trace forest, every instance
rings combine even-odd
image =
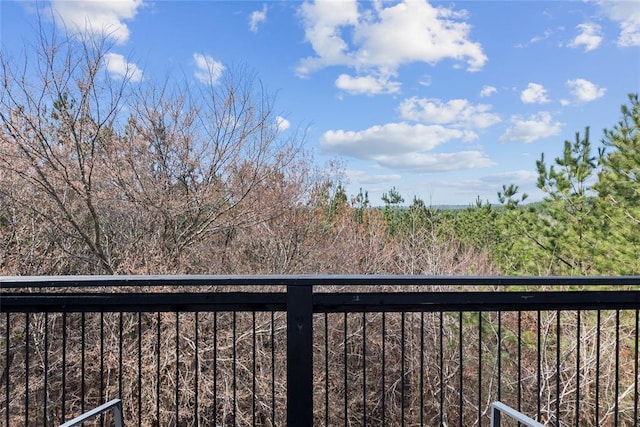
[[[219,84],[195,87],[172,80],[131,84],[127,76],[117,81],[109,77],[103,66],[110,45],[104,40],[92,38],[79,41],[65,34],[41,34],[35,54],[20,58],[0,57],[2,88],[0,98],[0,275],[148,274],[296,274],[300,273],[470,275],[632,275],[640,272],[637,248],[640,242],[640,104],[636,93],[621,101],[620,121],[604,131],[602,141],[591,141],[588,127],[565,144],[562,153],[542,153],[536,164],[539,188],[547,194],[543,202],[529,204],[516,186],[507,183],[498,191],[500,206],[477,200],[463,210],[438,209],[417,198],[409,202],[393,187],[378,201],[370,201],[365,188],[352,198],[345,193],[339,165],[317,165],[305,147],[304,128],[285,138],[278,132],[274,99],[264,88],[258,77],[245,67],[227,69]]]

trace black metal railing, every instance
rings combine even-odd
[[[113,398],[122,399],[126,426],[224,425],[289,426],[334,425],[490,425],[491,403],[497,400],[546,425],[638,425],[640,278],[553,278],[366,276],[202,276],[116,277],[0,277],[0,425],[56,426]]]

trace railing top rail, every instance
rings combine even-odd
[[[492,276],[442,276],[402,275],[125,275],[97,276],[8,276],[0,277],[0,288],[52,288],[122,286],[190,286],[194,287],[205,286],[271,286],[286,285],[359,286],[435,286],[584,286],[640,286],[640,276],[614,276],[610,277],[600,276],[558,276],[536,277]]]
[[[498,427],[501,425],[500,420],[499,412],[504,414],[516,421],[520,424],[523,424],[528,427],[544,427],[544,425],[536,421],[522,413],[508,406],[501,402],[497,401],[491,404],[492,411],[491,416],[491,427]]]
[[[555,310],[640,309],[640,290],[590,290],[585,292],[558,290],[552,292],[544,291],[448,291],[426,292],[412,291],[389,292],[373,291],[349,292],[330,292],[312,293],[312,305],[315,313],[385,312],[509,311]],[[287,311],[289,292],[303,287],[294,286],[280,292],[146,292],[4,292],[0,294],[1,311],[12,312],[170,312],[231,311]]]
[[[62,427],[73,427],[78,426],[91,419],[109,410],[114,410],[114,419],[116,427],[123,427],[122,401],[119,399],[114,399],[77,417],[59,426]]]

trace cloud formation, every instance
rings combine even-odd
[[[571,90],[571,92],[577,100],[584,102],[589,102],[604,96],[606,89],[599,87],[593,83],[587,80],[578,78],[574,80],[568,80],[567,85]]]
[[[625,47],[640,46],[640,8],[636,1],[621,1],[599,0],[598,5],[607,17],[618,24],[620,28],[620,32],[617,41],[618,46]]]
[[[71,28],[81,33],[86,33],[109,37],[119,44],[127,42],[130,36],[130,30],[125,22],[133,19],[138,11],[144,4],[142,0],[95,1],[85,1],[51,0],[50,7],[53,18],[58,26]]]
[[[530,39],[529,42],[531,44],[537,43],[541,41],[549,39],[553,33],[554,32],[550,29],[546,29],[542,35],[535,36]]]
[[[547,92],[543,85],[535,83],[529,83],[527,89],[523,90],[521,94],[521,101],[526,104],[536,103],[541,104],[549,102],[549,100],[547,96]]]
[[[542,35],[537,35],[529,39],[527,42],[523,43],[518,43],[514,46],[517,48],[524,48],[533,44],[535,44],[548,39],[553,35],[554,31],[551,29],[546,29],[543,33]]]
[[[464,20],[468,17],[465,12],[443,7],[434,7],[424,0],[408,0],[388,6],[381,2],[374,2],[370,8],[361,4],[359,9],[356,0],[341,1],[319,1],[302,3],[300,12],[305,30],[305,40],[310,43],[316,55],[302,59],[296,69],[299,76],[306,76],[315,71],[332,66],[347,66],[355,69],[362,78],[369,74],[375,80],[383,81],[396,74],[399,67],[408,63],[420,62],[434,65],[448,58],[459,63],[466,63],[468,71],[477,71],[483,68],[487,60],[480,43],[471,41],[469,37],[471,26]]]
[[[504,134],[498,139],[502,142],[516,142],[531,143],[539,139],[557,135],[561,132],[562,123],[553,121],[551,114],[547,112],[540,112],[525,118],[518,116],[513,116],[511,119],[512,126],[508,128]]]
[[[105,66],[112,78],[126,78],[133,82],[141,82],[143,75],[142,70],[134,63],[127,62],[123,55],[112,53],[107,53],[104,57]]]
[[[349,47],[342,37],[342,28],[349,26],[354,27],[358,22],[359,16],[357,2],[353,0],[328,2],[319,1],[312,3],[306,2],[302,4],[300,11],[305,29],[305,40],[310,43],[317,56],[303,59],[296,70],[302,76],[327,66],[336,65],[351,65],[354,61],[348,53]]]
[[[250,31],[256,33],[258,29],[259,24],[265,22],[267,17],[267,6],[268,5],[264,4],[262,10],[257,10],[252,12],[249,18],[249,27]]]
[[[321,146],[329,151],[361,159],[374,159],[381,155],[389,155],[395,153],[401,154],[432,150],[439,145],[452,139],[464,137],[464,133],[460,130],[448,129],[442,126],[428,126],[420,124],[410,124],[403,122],[373,126],[361,131],[330,130],[324,133],[321,140]]]
[[[204,84],[213,85],[219,80],[225,68],[221,62],[217,61],[212,56],[197,53],[193,53],[193,58],[195,62],[196,70],[193,72],[197,80]]]
[[[335,83],[336,87],[352,95],[360,94],[371,95],[385,94],[400,93],[401,83],[396,81],[390,81],[388,77],[381,77],[367,76],[353,77],[346,74],[342,74],[336,79]]]
[[[483,97],[488,97],[497,92],[497,88],[493,87],[494,86],[484,85],[480,92],[480,96]]]
[[[591,51],[599,47],[603,39],[601,32],[601,28],[598,24],[590,23],[582,23],[584,24],[579,24],[576,28],[582,32],[574,38],[569,44],[570,48],[571,47],[577,48],[584,45],[585,52]]]
[[[276,116],[276,124],[279,131],[284,131],[290,128],[290,121],[285,118],[281,116]]]
[[[464,140],[473,139],[476,135],[469,131],[449,128],[438,125],[411,124],[404,122],[386,124],[381,126],[373,126],[361,131],[347,131],[341,130],[324,132],[320,143],[323,148],[329,152],[363,160],[372,160],[381,166],[394,169],[418,172],[430,172],[461,169],[466,169],[491,165],[491,161],[482,151],[467,151],[447,153],[431,153],[435,148],[452,140]]]
[[[416,153],[397,155],[380,156],[377,160],[380,165],[388,168],[407,171],[427,173],[434,172],[442,172],[456,170],[472,169],[490,166],[494,164],[482,151],[461,151],[460,152],[442,153]]]
[[[403,101],[399,107],[401,117],[405,119],[420,122],[434,124],[448,124],[454,127],[471,129],[476,128],[486,128],[495,124],[501,121],[500,116],[490,112],[492,105],[484,104],[473,105],[467,99],[455,99],[444,102],[438,99],[432,99],[413,97]]]
[[[365,171],[361,170],[345,169],[345,174],[349,182],[366,185],[379,184],[387,184],[392,181],[397,181],[401,179],[401,174],[370,174]]]

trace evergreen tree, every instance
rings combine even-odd
[[[493,250],[497,241],[496,220],[498,215],[496,211],[489,202],[483,203],[481,199],[478,197],[475,204],[457,212],[455,216],[454,225],[456,231],[456,235],[460,242],[473,248],[479,250],[486,249]]]
[[[370,202],[368,192],[360,188],[359,192],[356,196],[352,198],[351,204],[354,208],[354,218],[358,224],[363,224],[367,222],[368,214],[369,209],[370,211]]]
[[[547,165],[544,154],[536,163],[538,174],[538,187],[548,195],[542,203],[525,206],[519,204],[525,197],[518,198],[518,189],[515,185],[503,186],[503,191],[498,193],[499,199],[506,209],[497,219],[496,226],[501,238],[495,248],[496,258],[505,272],[519,274],[582,275],[586,274],[613,275],[622,274],[631,275],[640,273],[640,261],[638,254],[640,239],[640,106],[637,94],[630,94],[629,105],[621,106],[622,118],[612,129],[606,129],[598,157],[593,155],[587,127],[582,139],[579,133],[573,142],[565,141],[562,156],[555,158],[553,164]]]
[[[383,215],[386,221],[389,234],[394,235],[398,232],[401,226],[402,219],[401,204],[404,203],[404,199],[396,188],[394,187],[389,190],[388,194],[384,192],[381,198],[385,205],[383,212]]]
[[[543,153],[536,163],[539,175],[537,184],[540,189],[549,195],[544,202],[545,212],[540,218],[540,231],[539,242],[557,262],[552,273],[580,275],[593,273],[598,270],[595,264],[595,256],[598,250],[598,243],[594,231],[599,217],[595,209],[594,194],[591,184],[596,176],[597,158],[591,154],[591,144],[589,138],[589,130],[587,126],[583,138],[576,132],[575,142],[565,141],[562,157],[557,157],[554,164],[547,167]]]
[[[599,152],[601,168],[595,188],[598,192],[598,206],[603,215],[598,230],[598,239],[606,244],[606,255],[601,259],[610,274],[640,274],[640,260],[638,256],[640,245],[640,103],[637,94],[629,94],[629,104],[621,107],[622,118],[611,130],[604,129],[603,149]]]
[[[503,191],[498,193],[498,197],[503,209],[495,219],[497,239],[494,251],[494,257],[503,271],[508,274],[523,275],[548,275],[552,273],[551,267],[554,263],[550,254],[540,237],[539,220],[539,214],[534,206],[525,206],[520,204],[528,197],[526,193],[519,194],[519,187],[512,184],[503,186]]]

